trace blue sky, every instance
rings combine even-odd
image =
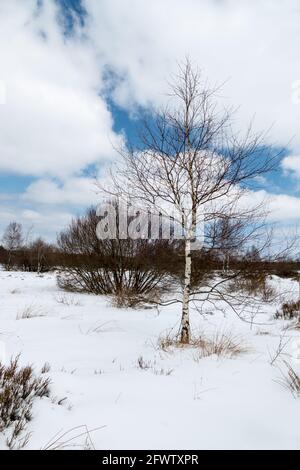
[[[270,128],[269,143],[285,150],[280,167],[261,182],[256,197],[271,197],[272,220],[283,226],[296,226],[300,218],[300,64],[300,9],[297,0],[278,1],[222,0],[218,2],[211,0],[168,0],[162,1],[130,0],[2,0],[0,4],[0,50],[2,61],[0,69],[0,173],[0,234],[10,220],[19,220],[27,230],[32,227],[35,234],[54,241],[56,233],[66,225],[74,214],[83,212],[88,205],[98,202],[93,178],[117,158],[113,147],[128,137],[132,138],[139,119],[139,110],[165,104],[166,81],[187,53],[212,83],[225,83],[220,99],[227,105],[239,106],[236,119],[240,127],[244,128],[252,117],[258,130]]]

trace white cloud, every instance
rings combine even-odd
[[[33,175],[51,175],[64,178],[77,173],[85,167],[103,159],[111,158],[113,153],[111,142],[116,141],[117,137],[112,130],[113,120],[104,100],[99,94],[102,85],[101,76],[91,48],[79,32],[70,41],[64,38],[56,17],[57,10],[52,1],[46,0],[40,14],[37,13],[35,0],[2,0],[0,4],[0,49],[1,65],[0,78],[5,85],[7,103],[0,106],[0,171],[4,171]]]
[[[99,200],[99,196],[97,194],[96,180],[89,178],[85,178],[69,178],[64,183],[60,184],[51,180],[39,180],[29,185],[22,197],[23,201],[28,201],[33,203],[44,204],[68,205],[77,206],[88,206],[92,204],[96,204]]]
[[[111,142],[115,137],[111,130],[112,120],[105,103],[97,93],[103,84],[101,75],[108,65],[121,76],[115,91],[116,99],[124,105],[158,103],[164,99],[165,81],[176,68],[176,62],[188,54],[207,74],[211,81],[223,82],[228,79],[223,92],[226,99],[237,105],[241,104],[240,115],[246,120],[256,113],[257,125],[263,128],[276,121],[273,136],[285,145],[295,135],[294,145],[299,147],[298,126],[300,115],[300,105],[293,104],[293,86],[300,78],[299,54],[300,50],[300,8],[297,0],[288,0],[283,4],[281,0],[242,0],[238,2],[231,0],[185,0],[171,0],[144,2],[137,0],[83,0],[89,14],[88,26],[85,31],[91,38],[92,44],[79,31],[70,41],[64,40],[55,17],[54,1],[44,0],[45,7],[40,15],[34,15],[36,0],[2,0],[0,8],[0,25],[1,81],[5,84],[7,105],[0,108],[2,150],[0,168],[39,175],[48,172],[55,175],[69,174],[100,158],[110,157],[112,150]]]
[[[25,208],[19,205],[16,200],[14,204],[3,206],[1,204],[0,213],[0,244],[5,227],[12,221],[17,221],[22,224],[23,228],[24,234],[30,234],[31,237],[42,236],[47,240],[54,242],[56,239],[56,234],[70,223],[73,216],[72,212],[65,207],[54,208],[50,206],[42,210],[35,208]]]
[[[283,194],[277,195],[271,195],[270,208],[271,213],[270,214],[270,219],[273,221],[277,221],[300,220],[300,198]]]
[[[291,155],[286,157],[285,157],[282,162],[282,167],[285,171],[294,173],[295,176],[300,177],[300,155]]]
[[[284,194],[272,194],[264,190],[255,191],[247,192],[242,200],[243,207],[255,207],[262,203],[264,204],[267,212],[267,220],[272,223],[275,222],[279,222],[296,221],[300,219],[299,215],[300,213],[300,198]]]
[[[25,209],[17,212],[17,217],[9,220],[17,220],[22,223],[24,229],[24,233],[33,238],[37,236],[43,235],[47,240],[51,241],[55,241],[57,233],[68,225],[73,217],[71,213],[65,210],[57,210],[51,209],[43,212],[36,210]]]
[[[300,8],[298,0],[242,0],[238,2],[234,0],[153,0],[148,2],[137,0],[83,0],[90,15],[90,20],[87,30],[94,42],[101,58],[102,64],[109,64],[122,77],[117,84],[115,95],[117,100],[126,107],[134,104],[161,103],[165,98],[166,82],[171,70],[176,71],[176,60],[182,60],[187,53],[204,71],[210,81],[221,83],[228,80],[224,87],[223,95],[225,102],[240,106],[237,123],[244,124],[255,115],[257,128],[262,129],[268,128],[275,122],[270,134],[270,139],[283,145],[289,144],[293,137],[292,145],[300,151],[300,135],[299,130],[300,106],[293,103],[293,84],[300,79],[300,28]]]

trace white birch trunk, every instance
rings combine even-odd
[[[181,343],[188,344],[190,340],[190,328],[189,309],[189,305],[191,285],[191,239],[187,238],[185,242],[185,274],[183,296],[182,312],[181,325]]]

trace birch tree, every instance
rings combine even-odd
[[[13,252],[21,248],[24,240],[23,236],[22,225],[14,221],[9,223],[4,232],[2,240],[4,247],[8,253],[8,257],[6,263],[6,267],[9,271],[11,269]]]
[[[232,122],[234,113],[231,109],[221,109],[218,101],[219,89],[210,86],[202,80],[202,74],[187,60],[179,69],[178,75],[170,86],[170,99],[168,105],[152,113],[142,120],[136,141],[119,149],[122,161],[111,170],[111,184],[104,191],[119,198],[129,197],[131,202],[146,212],[153,210],[167,217],[171,214],[174,221],[182,232],[184,242],[185,272],[181,303],[182,303],[180,338],[182,343],[189,343],[191,334],[190,325],[190,315],[192,252],[196,248],[199,241],[199,227],[203,224],[214,224],[216,220],[230,220],[249,221],[262,209],[260,204],[250,207],[248,203],[250,187],[249,183],[273,168],[277,157],[270,150],[262,152],[265,147],[265,133],[254,133],[251,125],[243,132],[233,130]]]
[[[18,249],[22,246],[23,240],[22,229],[22,225],[14,221],[9,223],[9,224],[6,228],[2,239],[4,247],[8,250],[10,251]]]

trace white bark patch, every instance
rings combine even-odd
[[[185,243],[185,275],[183,295],[182,313],[181,326],[181,342],[185,343],[189,343],[190,337],[189,307],[190,294],[191,282],[191,240],[188,238]]]

